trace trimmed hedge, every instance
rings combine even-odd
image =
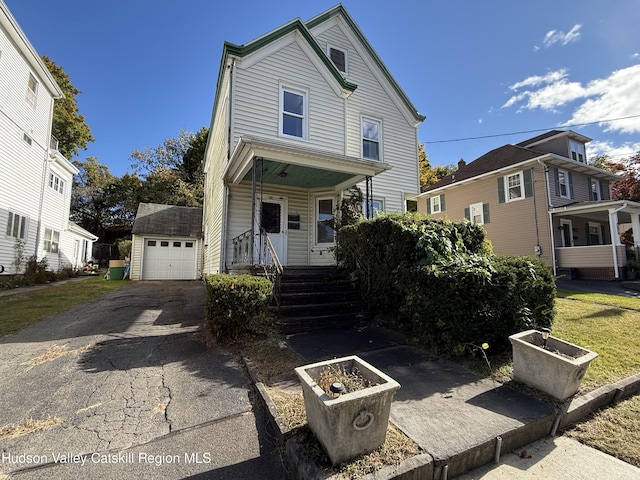
[[[339,230],[336,255],[341,266],[351,273],[353,282],[359,286],[372,308],[394,317],[401,328],[432,350],[450,354],[463,352],[470,345],[489,343],[495,352],[509,348],[508,336],[528,328],[548,327],[552,324],[555,293],[555,284],[550,270],[540,261],[532,258],[495,256],[489,252],[483,228],[467,221],[457,222],[430,219],[423,215],[384,215]]]
[[[272,296],[272,284],[269,280],[262,277],[247,275],[214,274],[206,276],[207,297],[206,302],[206,325],[208,333],[215,339],[233,340],[241,335],[250,331],[255,317],[265,314]]]

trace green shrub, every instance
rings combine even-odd
[[[24,275],[24,281],[25,285],[42,284],[49,282],[49,277],[47,272],[48,262],[46,258],[38,260],[36,256],[32,256],[28,258]]]
[[[522,257],[502,257],[492,255],[482,227],[467,221],[457,222],[430,219],[422,215],[396,215],[381,216],[339,230],[336,255],[341,266],[351,273],[354,284],[359,285],[365,298],[373,309],[394,318],[395,324],[427,347],[442,353],[463,352],[469,344],[489,343],[494,353],[509,347],[508,335],[529,328],[550,326],[553,318],[555,286],[551,272],[543,263],[536,259]]]
[[[206,325],[208,333],[215,339],[228,341],[233,340],[246,333],[256,326],[256,317],[264,317],[272,294],[272,285],[270,281],[264,278],[250,275],[238,275],[217,274],[206,276],[207,297],[206,302]]]

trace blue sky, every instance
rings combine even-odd
[[[345,6],[421,114],[428,116],[419,128],[419,137],[433,165],[456,163],[462,157],[468,162],[492,149],[508,143],[516,143],[539,133],[532,130],[556,128],[565,125],[600,122],[573,129],[593,139],[589,153],[605,153],[618,159],[640,150],[640,8],[636,0],[539,0],[533,3],[508,0],[483,0],[417,1],[343,0]],[[76,99],[96,139],[77,159],[95,156],[117,176],[130,170],[130,151],[154,147],[184,130],[193,131],[209,125],[223,41],[243,44],[297,17],[305,21],[337,4],[336,0],[242,0],[223,2],[208,0],[112,0],[105,2],[81,0],[4,0],[37,51],[61,65],[82,92]],[[447,141],[472,137],[489,137],[463,141]],[[602,122],[632,116],[636,118]],[[502,134],[533,131],[516,135]]]

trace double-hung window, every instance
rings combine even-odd
[[[430,199],[431,203],[431,213],[436,214],[434,213],[439,213],[442,211],[441,206],[441,197],[442,196],[438,195]]]
[[[570,150],[572,159],[585,164],[586,160],[585,149],[584,144],[578,142],[574,140],[570,140]]]
[[[29,74],[29,76],[26,94],[26,100],[31,106],[35,108],[36,104],[38,89],[38,82],[33,74]]]
[[[471,204],[469,208],[470,210],[470,220],[475,223],[482,226],[485,222],[484,209],[482,203]]]
[[[50,173],[49,178],[49,186],[57,192],[61,194],[65,193],[64,192],[64,188],[65,182],[61,178],[56,175],[52,173]]]
[[[333,198],[324,198],[316,198],[316,214],[315,237],[315,245],[328,244],[333,244],[335,240],[333,224],[334,214],[334,202]]]
[[[306,90],[291,88],[281,85],[280,90],[280,135],[287,137],[307,140],[308,136],[308,94]]]
[[[51,253],[57,253],[59,249],[59,240],[60,232],[46,228],[44,236],[44,251]]]
[[[362,157],[366,159],[377,160],[381,160],[381,150],[380,146],[381,132],[381,121],[376,119],[362,117]]]
[[[590,199],[596,201],[602,200],[602,197],[600,187],[600,182],[596,179],[591,178],[590,181],[590,188],[591,190]]]
[[[559,196],[562,198],[571,198],[569,178],[568,172],[564,170],[558,169],[557,173],[558,175],[558,180]]]
[[[518,172],[511,175],[504,176],[505,182],[505,189],[507,192],[507,201],[511,201],[518,200],[524,198],[524,191],[523,176],[522,172]]]
[[[384,199],[370,198],[368,208],[368,213],[367,210],[367,201],[363,202],[363,213],[366,218],[372,218],[376,216],[380,213],[384,211]]]
[[[8,218],[6,232],[7,236],[22,240],[26,240],[28,220],[27,217],[22,216],[12,212],[8,212]]]

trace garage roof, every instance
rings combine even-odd
[[[137,212],[132,231],[133,234],[140,235],[157,235],[168,236],[202,238],[202,208],[168,205],[149,203],[140,203]]]

